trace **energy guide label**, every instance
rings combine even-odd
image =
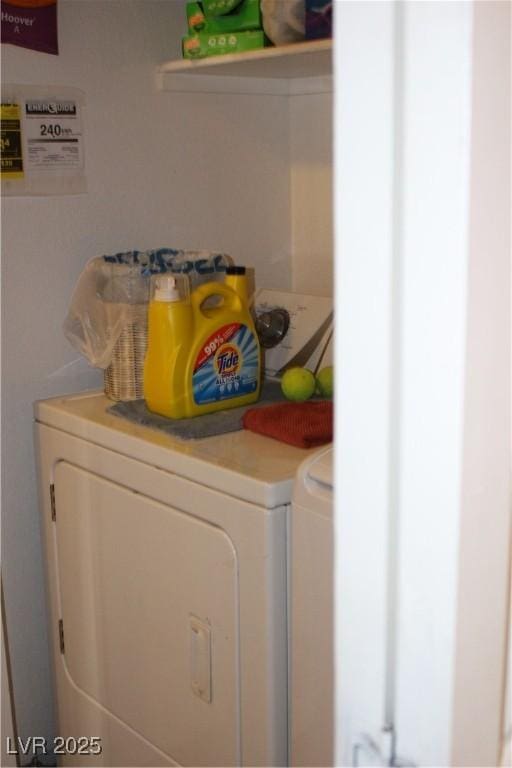
[[[73,100],[38,100],[34,99],[25,101],[25,119],[24,124],[27,148],[26,165],[34,169],[48,169],[81,168],[83,164],[83,138],[79,105]]]

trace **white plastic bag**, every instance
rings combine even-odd
[[[156,250],[141,252],[135,251],[93,258],[88,262],[75,287],[63,326],[64,334],[73,346],[95,367],[105,369],[110,365],[114,348],[123,330],[130,320],[132,305],[146,305],[149,299],[149,279],[151,274],[169,271],[188,273],[192,288],[201,283],[222,278],[226,267],[234,263],[228,255],[203,251],[188,251],[163,248]]]

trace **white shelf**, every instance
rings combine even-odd
[[[213,57],[197,60],[182,60],[165,62],[159,65],[157,72],[159,87],[163,90],[175,92],[294,95],[330,92],[332,88],[332,40],[321,40],[268,48],[244,53]]]

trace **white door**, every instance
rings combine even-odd
[[[399,758],[420,765],[497,765],[501,739],[510,530],[510,5],[505,3],[350,3],[336,3],[335,100],[335,224],[337,300],[336,523],[336,763],[345,765],[394,764]]]
[[[61,460],[55,467],[55,481],[57,562],[63,641],[60,660],[65,674],[59,673],[59,732],[63,737],[100,736],[103,752],[96,765],[240,765],[240,708],[239,704],[237,558],[231,539],[221,529]],[[78,765],[76,756],[68,758],[70,765]],[[91,727],[91,733],[82,733],[85,723]]]

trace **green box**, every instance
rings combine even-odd
[[[190,34],[202,33],[217,34],[240,31],[244,31],[262,28],[260,5],[260,0],[244,0],[229,14],[220,16],[208,17],[204,11],[204,2],[190,2],[186,5],[188,25]]]
[[[205,30],[206,20],[202,6],[200,2],[188,2],[186,5],[187,21],[189,34],[194,34]]]
[[[236,53],[259,49],[265,47],[265,36],[263,31],[258,30],[252,31],[233,32],[226,34],[214,34],[202,33],[191,35],[184,37],[182,43],[183,57],[187,59],[199,59],[207,57]]]
[[[228,14],[241,4],[241,0],[203,0],[203,9],[207,17],[213,17]]]

